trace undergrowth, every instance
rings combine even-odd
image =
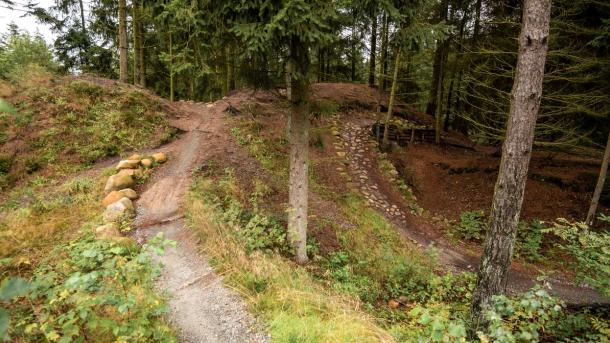
[[[14,90],[14,95],[4,99],[16,105],[16,113],[0,112],[0,163],[0,190],[5,191],[13,187],[17,181],[31,178],[31,174],[43,174],[48,177],[67,175],[90,166],[101,158],[124,154],[147,147],[155,146],[170,140],[176,132],[170,128],[159,102],[153,99],[141,91],[129,87],[100,85],[93,82],[66,77],[60,78],[34,68],[20,77],[24,80],[28,79],[39,80],[35,83],[16,81],[11,85],[4,85]]]
[[[36,267],[30,280],[27,294],[12,301],[9,310],[12,322],[8,334],[12,339],[33,342],[43,341],[58,342],[86,341],[107,342],[145,342],[149,341],[166,342],[176,341],[172,330],[161,317],[167,310],[164,301],[155,293],[153,281],[160,271],[160,267],[152,262],[151,255],[163,252],[163,247],[168,244],[159,236],[143,247],[127,242],[117,242],[110,240],[96,240],[90,227],[86,226],[75,239],[56,247],[47,258]]]
[[[435,272],[435,250],[422,251],[408,243],[380,214],[368,206],[359,195],[347,192],[324,192],[323,196],[334,202],[348,224],[340,224],[323,218],[317,221],[331,228],[340,244],[324,255],[309,252],[313,262],[306,268],[298,267],[291,262],[291,253],[284,240],[273,239],[285,233],[285,223],[281,223],[282,214],[265,213],[260,207],[249,204],[243,190],[253,188],[234,173],[217,170],[200,177],[191,194],[196,201],[191,202],[192,227],[211,243],[230,236],[230,248],[219,249],[206,245],[206,249],[220,250],[212,255],[219,256],[216,267],[229,274],[228,279],[246,294],[256,312],[270,323],[272,336],[277,341],[286,341],[285,329],[295,334],[290,337],[293,341],[311,341],[313,337],[304,338],[283,325],[295,325],[295,322],[276,322],[274,316],[305,315],[298,309],[266,298],[273,291],[290,294],[291,302],[308,301],[310,294],[285,285],[270,277],[256,265],[251,265],[252,259],[272,259],[279,266],[273,270],[283,275],[297,272],[325,292],[357,304],[354,314],[367,329],[371,325],[384,334],[383,339],[410,342],[458,342],[473,341],[492,342],[559,341],[581,342],[605,340],[608,335],[606,313],[586,310],[577,312],[566,311],[562,303],[549,295],[546,286],[539,286],[516,298],[496,297],[492,307],[486,315],[491,330],[478,333],[477,337],[468,337],[468,314],[475,278],[473,274],[450,275]],[[232,133],[238,142],[271,173],[279,177],[277,181],[286,183],[287,163],[284,153],[286,142],[275,138],[258,123],[244,121]],[[540,223],[536,222],[521,228],[517,253],[530,260],[539,259],[542,235]],[[257,237],[266,232],[262,242],[273,242],[271,250],[268,244],[254,250],[243,235],[250,235],[245,228],[258,225],[262,216],[275,217],[282,226],[268,225],[269,221],[263,220],[264,225],[255,231]],[[481,216],[474,214],[464,220],[463,230],[482,239],[484,227]],[[312,320],[316,329],[321,328],[330,333],[340,328],[333,323],[319,320],[321,313],[306,311],[307,315],[315,317],[301,320],[306,323]],[[359,336],[357,329],[350,337],[316,336],[317,341],[367,341],[372,336]],[[232,207],[251,213],[236,221],[226,221],[227,202]],[[327,187],[312,179],[312,190]],[[330,301],[324,307],[339,307],[344,305]],[[261,297],[269,307],[260,305]],[[264,204],[265,195],[257,200]],[[205,220],[206,216],[214,217],[213,221]]]

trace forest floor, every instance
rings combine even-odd
[[[480,243],[457,238],[451,233],[461,212],[489,209],[499,160],[490,148],[478,147],[454,132],[447,135],[469,148],[419,143],[381,154],[370,130],[377,116],[377,93],[363,84],[318,84],[313,86],[310,155],[309,233],[312,238],[312,263],[302,269],[290,262],[289,253],[265,248],[251,254],[240,237],[248,229],[243,222],[236,226],[239,245],[225,241],[233,236],[212,218],[215,212],[230,216],[234,208],[221,206],[223,201],[243,208],[235,212],[240,220],[248,210],[255,214],[250,220],[255,229],[284,228],[287,203],[287,158],[289,145],[285,138],[288,103],[278,92],[239,90],[211,104],[182,101],[170,103],[147,92],[100,78],[61,80],[60,92],[49,90],[38,120],[8,124],[11,135],[0,152],[13,154],[18,150],[34,162],[14,165],[11,183],[20,187],[35,182],[44,185],[54,178],[62,178],[93,167],[97,176],[117,162],[116,154],[166,152],[169,157],[137,190],[135,229],[130,235],[142,244],[160,233],[177,244],[154,258],[164,265],[157,287],[166,294],[169,311],[166,317],[184,342],[263,342],[280,337],[303,338],[297,322],[306,311],[313,342],[336,333],[350,335],[351,329],[360,327],[359,336],[386,337],[361,309],[361,302],[335,294],[337,287],[346,287],[368,301],[382,319],[407,314],[417,303],[416,297],[400,304],[400,312],[388,304],[429,281],[418,280],[451,273],[470,278],[464,271],[475,272],[481,252]],[[586,204],[587,188],[599,165],[590,160],[564,154],[535,152],[524,207],[524,218],[551,220],[561,216],[578,220]],[[45,254],[58,242],[74,236],[73,227],[98,213],[100,194],[84,190],[88,197],[82,206],[44,208],[51,228],[46,231],[34,220],[20,235],[34,237],[28,250],[7,244],[6,254],[14,254],[18,269],[23,259]],[[518,258],[513,264],[508,285],[513,294],[529,290],[541,271],[547,275],[554,294],[573,306],[608,302],[587,285],[575,285],[562,256],[555,256],[550,263],[526,263]],[[115,119],[111,110],[96,107],[100,99],[124,110],[116,123],[134,121],[133,127],[96,128]],[[398,102],[396,113],[418,123],[430,124],[430,117]],[[87,132],[116,132],[133,139],[124,146],[113,147],[114,139],[106,141]],[[61,113],[90,107],[91,121],[74,124],[80,117],[62,119]],[[41,151],[63,163],[34,164]],[[12,92],[14,97],[27,97],[37,109],[38,94]],[[28,200],[29,188],[3,197]],[[388,291],[381,288],[394,282],[409,288]],[[88,142],[76,150],[65,147],[66,142]],[[90,123],[97,125],[83,132],[69,129]],[[16,226],[19,215],[13,216],[7,227]],[[40,140],[45,144],[27,145],[26,140]],[[256,223],[266,216],[278,221]],[[269,237],[254,236],[257,245]],[[54,125],[52,130],[43,125],[45,120]]]

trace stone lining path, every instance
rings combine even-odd
[[[345,177],[350,188],[359,191],[372,207],[379,211],[383,215],[412,242],[420,247],[436,246],[440,263],[451,272],[476,271],[480,257],[465,253],[460,247],[452,244],[437,236],[432,236],[417,226],[417,221],[408,220],[408,215],[385,194],[380,182],[383,178],[379,173],[376,156],[378,143],[370,136],[370,128],[373,123],[373,119],[353,119],[335,115],[331,120],[333,129],[335,153],[341,159],[345,159],[343,166],[336,169]],[[551,277],[547,279],[552,288],[552,293],[570,304],[578,305],[583,304],[607,304],[608,301],[591,287],[575,285],[562,278]],[[512,293],[524,292],[534,285],[533,276],[526,272],[512,268],[509,272],[508,290]]]

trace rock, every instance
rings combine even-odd
[[[149,158],[145,158],[141,160],[141,164],[146,168],[151,168],[153,163],[153,161]]]
[[[159,163],[163,163],[167,161],[167,156],[165,153],[161,152],[160,152],[152,155],[152,159],[153,158],[155,162]]]
[[[136,154],[131,155],[128,159],[129,160],[140,160],[142,159],[142,155],[136,153]]]
[[[133,159],[135,160],[128,159],[130,160],[121,160],[115,168],[118,170],[127,169],[135,169],[139,167],[140,161],[139,159]]]
[[[102,205],[105,207],[119,200],[124,197],[119,191],[111,191],[111,192],[106,195],[106,196],[102,201]]]
[[[345,157],[346,155],[347,154],[343,151],[337,151],[336,154],[340,157]]]
[[[113,175],[109,177],[105,186],[104,191],[108,193],[115,190],[119,190],[129,188],[134,185],[135,182],[132,176],[128,174],[119,172],[118,174]]]
[[[120,200],[109,205],[103,213],[102,217],[105,222],[115,222],[121,219],[126,218],[132,215],[134,211],[133,202],[128,198],[123,196]]]
[[[399,307],[400,305],[401,304],[397,301],[393,299],[389,301],[388,302],[388,307],[391,309],[395,309]]]
[[[115,223],[107,223],[107,224],[100,226],[95,229],[96,239],[111,239],[121,237],[121,233],[120,232],[117,224]]]
[[[139,169],[124,169],[120,170],[118,174],[128,175],[132,177],[138,178],[142,178],[144,174],[144,170],[141,168],[137,168]]]
[[[119,191],[123,196],[129,198],[130,200],[134,200],[138,198],[138,195],[135,190],[134,190],[130,188],[126,188]]]
[[[119,191],[113,191],[111,192],[103,199],[102,204],[106,207],[115,202],[116,202],[122,198],[125,197],[131,200],[137,199],[138,197],[137,193],[132,189],[131,188],[127,188]]]

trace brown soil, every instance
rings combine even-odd
[[[406,182],[414,188],[420,205],[433,213],[451,219],[459,219],[460,214],[464,211],[483,210],[487,213],[490,207],[499,165],[499,158],[467,149],[423,143],[412,145],[404,149],[393,152],[390,157]],[[522,214],[523,220],[553,220],[560,217],[576,220],[582,220],[585,214],[599,167],[594,163],[564,154],[536,151],[531,161]],[[602,211],[607,212],[609,208],[603,207]]]

